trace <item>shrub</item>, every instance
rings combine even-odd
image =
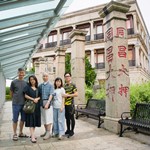
[[[140,84],[132,85],[130,87],[130,106],[131,112],[135,107],[136,103],[140,102],[141,103],[146,103],[150,102],[150,82],[146,82],[148,83],[143,83],[139,85]]]
[[[10,95],[10,87],[6,87],[6,95]]]
[[[93,98],[98,99],[105,99],[106,97],[105,89],[103,88],[99,89],[98,89],[94,95]]]
[[[91,98],[93,97],[93,91],[91,87],[89,87],[85,86],[85,95],[86,101]]]
[[[7,101],[10,100],[11,100],[11,96],[10,95],[6,95],[6,97],[5,97]]]
[[[5,99],[7,100],[11,100],[10,91],[10,87],[6,87],[6,94]]]

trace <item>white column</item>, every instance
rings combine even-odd
[[[91,54],[90,61],[93,69],[95,66],[95,62],[94,58],[95,60],[94,53],[94,49],[91,50]]]
[[[137,28],[137,16],[135,12],[133,15],[134,28],[134,33],[137,33],[138,29]]]
[[[91,37],[91,41],[94,40],[94,33],[93,30],[94,32],[93,21],[90,21],[90,31]]]
[[[73,29],[76,29],[76,25],[72,25]]]
[[[144,66],[143,61],[143,51],[141,49],[141,57],[140,55],[141,59],[141,63],[143,69]]]
[[[148,69],[148,59],[146,57],[146,72]]]
[[[140,66],[140,58],[139,54],[140,46],[141,45],[137,44],[135,46],[135,57],[136,63],[136,67]]]
[[[143,60],[143,66],[146,70],[146,58],[144,53]]]
[[[59,47],[60,43],[60,29],[57,29],[57,47]]]

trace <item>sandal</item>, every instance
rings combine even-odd
[[[30,136],[25,135],[27,134],[20,133],[19,136],[21,138],[28,138]]]
[[[38,141],[30,139],[32,143],[36,143]]]
[[[13,136],[13,140],[16,141],[18,141],[18,137],[17,134],[14,134]]]
[[[31,136],[28,137],[31,139]],[[37,137],[34,138],[37,139]]]

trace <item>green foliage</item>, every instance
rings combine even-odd
[[[32,67],[29,71],[29,72],[34,73],[35,73],[35,67]]]
[[[10,95],[6,95],[5,99],[8,101],[9,100],[11,100],[11,96]]]
[[[92,86],[94,83],[96,76],[96,74],[94,68],[93,69],[87,57],[85,57],[85,82],[87,86]],[[65,72],[71,72],[71,65],[70,61],[71,57],[70,54],[66,54],[65,59]]]
[[[65,72],[71,72],[71,61],[70,63],[71,58],[70,54],[66,54],[65,57]]]
[[[96,99],[104,99],[105,101],[106,97],[106,93],[104,88],[100,88],[102,89],[98,89],[94,95],[93,98]]]
[[[139,85],[140,84],[132,85],[130,87],[130,104],[131,112],[135,107],[136,103],[140,102],[140,103],[144,102],[142,103],[150,103],[150,82],[146,82],[148,83],[143,83]]]
[[[10,87],[6,87],[6,95],[10,95]]]
[[[5,99],[7,100],[11,100],[10,91],[10,87],[6,87],[6,94]]]
[[[87,100],[93,97],[93,91],[91,87],[87,87],[85,84],[85,99]]]
[[[94,83],[96,76],[95,69],[93,68],[92,67],[87,57],[85,57],[85,82],[87,86],[91,86],[95,84]]]

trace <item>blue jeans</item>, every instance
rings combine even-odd
[[[17,123],[18,121],[19,114],[21,114],[21,121],[23,121],[24,123],[25,119],[25,112],[23,110],[23,106],[25,105],[20,105],[14,104],[12,105],[13,115],[13,119],[12,119],[14,123]]]
[[[53,122],[54,120],[53,125],[53,132],[56,136],[56,134],[63,135],[64,135],[65,129],[65,109],[63,109],[63,110],[61,113],[59,108],[53,108]]]

